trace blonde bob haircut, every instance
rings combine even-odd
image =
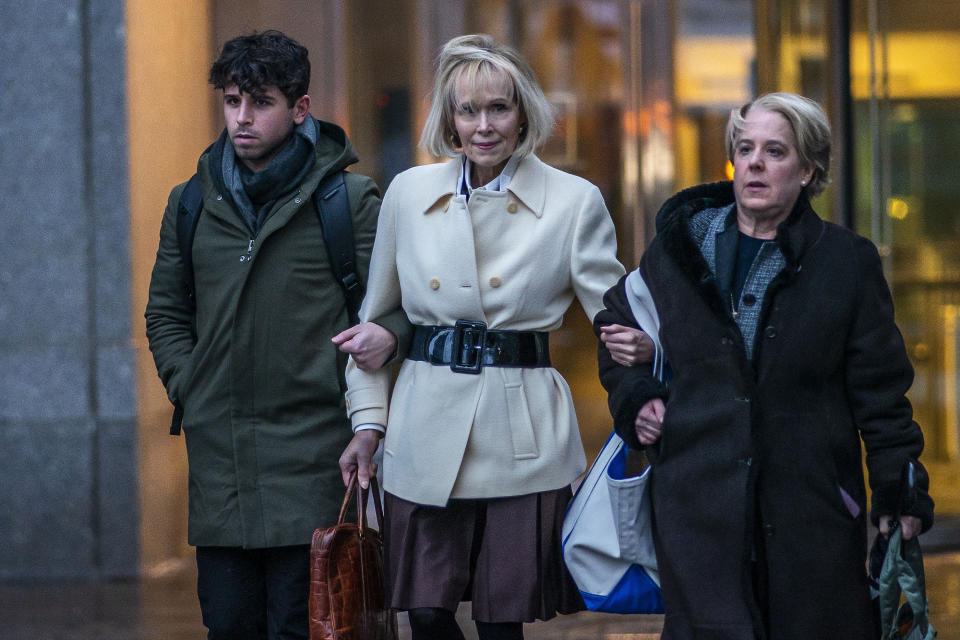
[[[457,104],[456,88],[461,78],[477,90],[501,89],[506,84],[507,97],[518,107],[522,127],[514,154],[522,157],[531,153],[546,141],[555,125],[553,111],[528,63],[511,47],[497,42],[487,34],[457,36],[445,44],[439,55],[433,90],[431,107],[420,138],[420,147],[437,157],[452,157],[458,154],[462,145],[453,122]]]
[[[777,92],[765,94],[732,111],[726,129],[726,151],[731,162],[733,161],[736,143],[743,130],[746,116],[754,108],[779,113],[789,122],[797,141],[797,151],[801,161],[814,168],[813,177],[804,188],[808,196],[813,197],[823,192],[829,182],[829,175],[831,144],[831,130],[825,113],[818,103],[808,98],[788,92]]]

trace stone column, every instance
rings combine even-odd
[[[0,41],[0,145],[0,409],[0,578],[109,577],[135,574],[138,564],[138,513],[134,352],[131,344],[129,243],[125,95],[125,42],[123,0],[11,0],[0,6],[5,35]]]

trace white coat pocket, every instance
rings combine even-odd
[[[520,459],[536,458],[539,454],[536,443],[533,426],[525,393],[522,383],[516,382],[510,382],[505,385],[509,423],[515,458]]]

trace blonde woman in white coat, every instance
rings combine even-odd
[[[452,39],[441,51],[430,112],[420,144],[434,155],[453,157],[451,162],[411,168],[392,181],[382,204],[361,319],[375,318],[402,305],[417,333],[397,379],[388,410],[389,373],[362,369],[351,357],[347,370],[347,406],[356,434],[340,460],[345,479],[357,472],[363,485],[375,471],[371,458],[383,434],[388,599],[394,608],[408,611],[414,640],[463,638],[453,616],[459,601],[470,600],[480,639],[522,638],[522,623],[576,610],[583,605],[562,564],[559,533],[572,482],[586,466],[569,387],[549,362],[547,332],[558,328],[575,295],[590,318],[603,308],[602,296],[625,272],[616,258],[615,230],[598,188],[586,181],[543,164],[532,152],[547,139],[553,124],[552,112],[530,68],[515,51],[480,34]],[[610,334],[625,360],[646,346],[645,335],[615,327]]]

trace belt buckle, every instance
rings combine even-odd
[[[454,327],[450,369],[455,373],[479,374],[482,367],[482,352],[485,342],[486,326],[485,322],[476,322],[465,320],[458,320]]]

